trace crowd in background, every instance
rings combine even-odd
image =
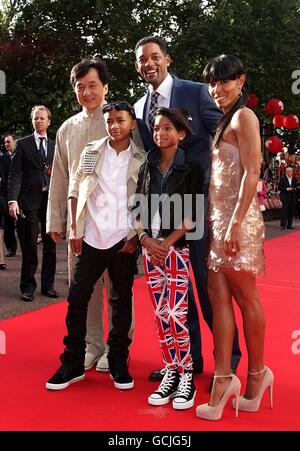
[[[286,168],[289,167],[293,169],[293,178],[295,179],[297,187],[294,198],[294,217],[300,219],[300,156],[293,156],[293,161],[288,162],[286,161],[281,161],[274,157],[268,165],[262,162],[260,178],[260,182],[258,186],[258,196],[260,203],[263,216],[265,221],[277,220],[281,218],[282,203],[280,199],[280,195],[279,186],[281,178],[285,175]]]

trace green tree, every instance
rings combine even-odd
[[[169,45],[174,62],[172,70],[180,77],[195,80],[201,80],[201,73],[207,61],[212,57],[223,52],[237,54],[244,63],[248,74],[248,89],[256,93],[262,106],[257,111],[262,120],[266,120],[264,105],[270,97],[280,97],[285,105],[285,114],[292,113],[299,114],[297,103],[298,97],[292,94],[292,71],[300,69],[299,54],[296,44],[299,40],[299,0],[265,0],[261,3],[254,0],[156,0],[76,0],[69,2],[62,0],[4,0],[4,7],[0,15],[0,69],[5,71],[7,78],[7,94],[0,96],[0,134],[10,128],[21,134],[30,132],[29,112],[35,103],[45,103],[53,113],[52,135],[54,135],[59,125],[73,113],[72,108],[75,98],[69,83],[70,68],[83,58],[97,56],[107,61],[111,72],[108,100],[125,99],[134,102],[141,94],[146,89],[134,68],[134,45],[141,37],[155,33],[165,38]]]
[[[146,34],[150,34],[156,31],[166,36],[172,32],[172,21],[168,12],[169,5],[178,2],[166,1],[158,1],[154,6],[152,1],[117,0],[113,2],[106,0],[77,0],[69,3],[64,0],[32,0],[24,3],[22,8],[15,13],[10,34],[6,36],[5,48],[10,50],[0,51],[0,67],[7,73],[7,95],[1,98],[0,109],[0,133],[10,128],[15,129],[20,134],[30,131],[29,113],[32,106],[37,103],[47,104],[53,114],[53,121],[51,129],[54,134],[59,125],[72,114],[72,105],[75,98],[69,83],[69,75],[71,67],[83,58],[96,56],[106,60],[111,73],[109,99],[124,98],[132,101],[138,97],[141,90],[141,83],[134,68],[134,56],[133,51],[136,41]]]
[[[248,79],[248,90],[256,93],[262,106],[272,97],[278,97],[282,99],[286,107],[286,113],[299,112],[299,98],[292,93],[292,73],[295,69],[300,68],[300,57],[297,45],[299,41],[300,6],[298,0],[265,0],[261,2],[253,0],[224,0],[203,2],[203,7],[199,6],[199,1],[183,1],[183,12],[177,17],[178,31],[174,37],[172,45],[172,53],[176,55],[183,55],[181,59],[176,58],[176,74],[200,81],[202,70],[209,59],[221,53],[232,53],[238,56],[243,62],[247,71]]]

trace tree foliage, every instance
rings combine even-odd
[[[174,63],[173,70],[180,77],[200,81],[203,68],[210,58],[224,52],[237,54],[244,63],[248,74],[248,88],[256,93],[262,105],[271,97],[280,97],[285,104],[287,113],[297,113],[296,101],[300,99],[291,92],[291,73],[300,67],[297,45],[299,41],[299,11],[298,0],[265,0],[261,3],[254,0],[222,0],[218,1],[180,0],[101,0],[74,0],[70,2],[63,0],[4,0],[0,16],[0,70],[5,71],[7,82],[7,94],[0,96],[0,134],[10,129],[16,131],[19,135],[30,132],[29,116],[32,105],[42,103],[48,106],[53,114],[52,134],[54,135],[59,125],[73,113],[75,98],[69,83],[70,68],[83,58],[97,56],[107,61],[110,71],[109,99],[125,99],[134,102],[144,90],[144,86],[134,67],[134,46],[141,37],[155,33],[167,40]]]

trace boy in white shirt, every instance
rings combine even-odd
[[[65,350],[61,357],[62,364],[56,373],[46,384],[46,388],[52,390],[60,390],[85,378],[84,365],[87,308],[95,284],[107,267],[113,286],[113,291],[110,301],[112,305],[112,328],[108,336],[109,351],[108,358],[110,371],[116,388],[123,389],[133,388],[134,382],[128,370],[128,350],[131,340],[128,336],[132,318],[132,290],[135,266],[135,255],[138,239],[131,225],[128,200],[135,192],[139,169],[145,158],[145,152],[138,148],[130,138],[131,132],[136,126],[135,111],[128,102],[114,102],[103,105],[103,113],[108,137],[89,143],[84,150],[76,173],[71,181],[69,193],[69,207],[71,212],[70,241],[72,250],[77,258],[72,282],[70,288],[68,299],[69,304],[66,322],[68,333],[64,338]]]

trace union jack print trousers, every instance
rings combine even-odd
[[[189,370],[192,370],[192,359],[190,349],[190,342],[189,331],[187,325],[188,299],[189,267],[189,248],[187,247],[177,249],[171,248],[163,266],[153,266],[150,260],[151,256],[143,246],[143,253],[145,272],[149,293],[155,312],[155,317],[156,327],[163,359],[166,368],[171,369],[177,369],[181,372]]]

